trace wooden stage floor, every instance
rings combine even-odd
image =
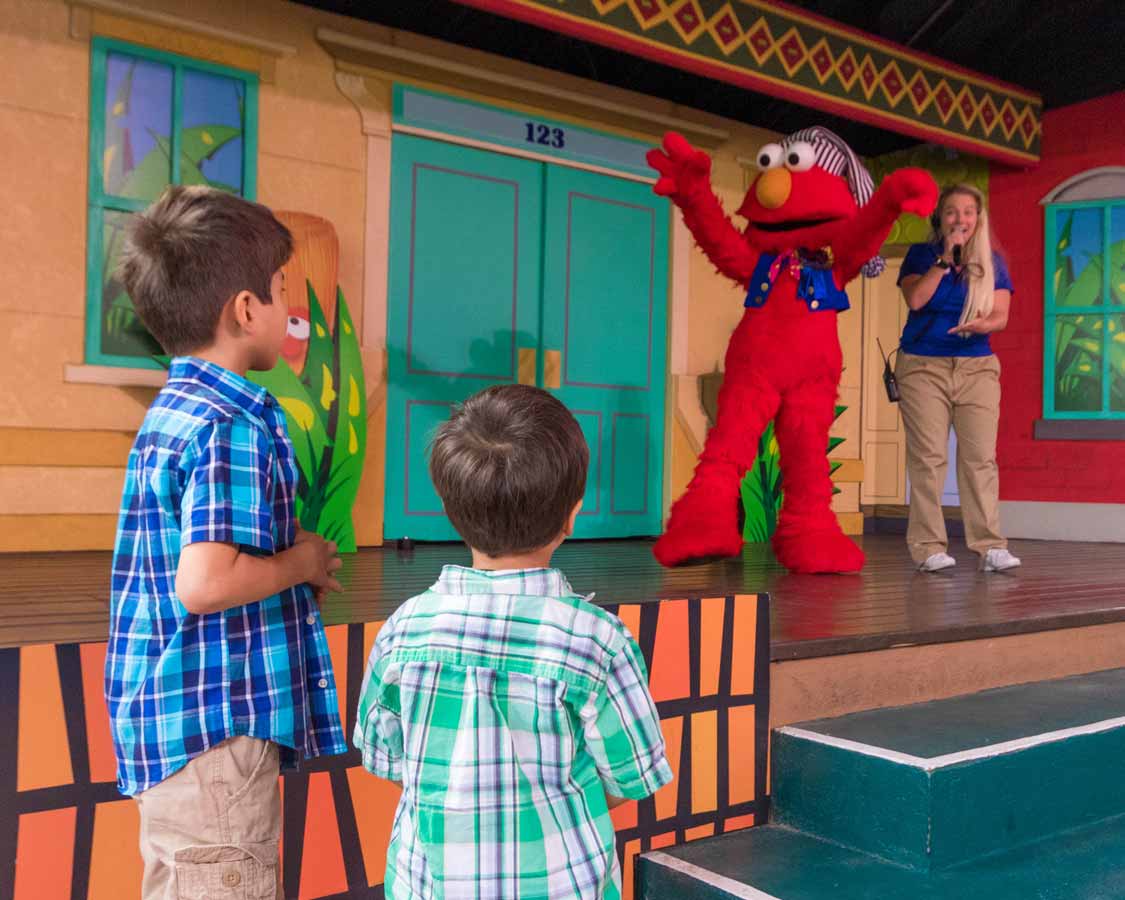
[[[864,573],[850,576],[806,576],[789,574],[776,563],[766,545],[747,545],[741,557],[704,565],[665,570],[652,560],[650,541],[569,542],[558,551],[555,561],[580,593],[596,592],[595,603],[614,604],[680,597],[769,592],[772,598],[771,657],[777,659],[805,658],[915,644],[973,639],[1125,620],[1125,544],[1012,541],[1012,550],[1024,560],[1024,567],[1008,574],[982,574],[975,569],[976,558],[962,546],[952,548],[958,567],[932,576],[915,572],[900,535],[868,535],[860,540],[869,557]],[[32,643],[105,640],[107,630],[109,553],[102,553],[0,554],[0,648]],[[348,590],[327,600],[323,613],[327,624],[385,619],[402,601],[432,584],[443,563],[468,563],[468,553],[462,545],[419,545],[408,558],[389,548],[365,550],[346,558],[344,578]]]

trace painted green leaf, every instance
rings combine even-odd
[[[105,116],[105,145],[108,152],[108,163],[103,174],[105,192],[112,194],[121,192],[120,186],[126,178],[125,168],[126,156],[124,152],[125,142],[125,130],[119,123],[120,116],[115,113]],[[128,109],[136,68],[136,60],[132,60],[119,86],[112,107],[113,111],[119,110],[123,113]]]
[[[170,174],[169,153],[166,137],[153,134],[156,145],[129,173],[123,181],[120,191],[121,195],[148,200],[155,200],[169,183]]]
[[[235,127],[215,125],[206,125],[186,128],[181,131],[181,151],[182,157],[197,167],[228,143],[241,136],[241,129]]]
[[[104,231],[102,268],[104,283],[108,283],[116,278],[115,268],[125,237],[124,217],[119,214],[105,213],[106,219]]]
[[[316,412],[327,425],[331,409],[336,400],[339,388],[336,383],[334,358],[336,351],[334,336],[330,331],[322,307],[311,283],[306,279],[306,290],[308,299],[310,332],[305,366],[301,378],[307,387],[309,395],[314,401]]]
[[[140,324],[130,297],[124,290],[120,290],[113,298],[106,311],[105,318],[105,332],[108,336],[119,337]]]
[[[1110,360],[1110,410],[1116,412],[1125,412],[1125,317],[1116,317],[1110,320],[1110,330],[1111,334],[1108,344]]]
[[[335,370],[338,374],[337,407],[334,444],[321,520],[324,535],[336,541],[342,551],[350,552],[356,549],[352,512],[362,474],[366,447],[366,392],[358,337],[342,292],[337,289],[335,333],[337,354]]]
[[[760,438],[758,454],[743,480],[741,487],[741,493],[745,516],[743,532],[743,539],[749,542],[760,542],[769,540],[776,528],[782,500],[780,461],[778,446],[774,432],[774,426],[771,421]]]
[[[239,190],[231,185],[208,178],[202,171],[202,163],[228,143],[241,135],[240,129],[224,126],[197,126],[181,131],[180,183],[187,185],[204,185],[237,195]]]
[[[761,435],[757,456],[743,479],[740,490],[744,513],[743,539],[748,542],[768,541],[775,531],[783,500],[783,493],[779,448],[772,421]],[[844,438],[830,437],[828,452],[843,443]],[[838,418],[847,409],[846,405],[836,404],[833,417]],[[830,472],[836,471],[842,463],[830,460]],[[833,493],[840,493],[840,489],[833,485]]]
[[[1059,299],[1068,291],[1074,279],[1073,268],[1073,263],[1069,255],[1064,255],[1064,251],[1070,247],[1074,215],[1071,210],[1068,214],[1056,245],[1056,263],[1054,277],[1054,296]]]
[[[209,185],[235,193],[233,187],[208,180],[200,168],[202,162],[241,134],[238,128],[216,126],[198,126],[184,130],[181,136],[180,183],[192,185]],[[171,149],[168,137],[151,133],[156,145],[127,176],[122,183],[121,194],[149,200],[155,200],[169,183]],[[205,134],[214,143],[208,144],[204,139]]]
[[[1092,306],[1101,304],[1103,280],[1102,271],[1102,255],[1091,256],[1079,275],[1058,297],[1056,304],[1062,306]]]
[[[293,445],[300,472],[297,509],[298,518],[306,529],[315,530],[316,521],[308,515],[309,488],[317,483],[319,471],[330,441],[323,424],[315,412],[306,388],[286,362],[279,360],[278,364],[269,372],[250,372],[247,377],[252,381],[264,387],[275,397],[285,414],[290,439]]]
[[[1114,243],[1111,247],[1110,292],[1112,302],[1117,305],[1125,305],[1125,240]]]
[[[197,165],[185,156],[182,156],[180,167],[180,184],[187,185],[199,185],[211,187],[221,187],[211,182]]]

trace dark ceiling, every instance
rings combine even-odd
[[[1116,0],[899,0],[882,4],[856,0],[796,0],[793,4],[828,18],[1040,93],[1048,109],[1125,89],[1125,1]],[[601,46],[472,9],[449,0],[297,0],[302,3],[655,96],[783,133],[817,123],[839,132],[862,155],[873,155],[913,145],[912,138],[810,110],[801,106],[628,55]]]

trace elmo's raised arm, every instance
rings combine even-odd
[[[857,276],[866,262],[877,254],[898,217],[905,211],[926,217],[931,214],[937,202],[938,188],[931,175],[923,169],[905,168],[889,173],[869,202],[861,207],[846,233],[836,240],[832,247],[836,262],[834,268],[838,284],[842,287]]]
[[[685,138],[673,131],[664,137],[663,148],[650,150],[646,157],[648,162],[661,176],[653,188],[657,194],[669,197],[683,213],[685,223],[698,244],[720,273],[744,286],[748,283],[759,254],[748,245],[745,238],[727,216],[710,186],[711,159],[707,154],[694,148]]]

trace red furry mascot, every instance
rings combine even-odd
[[[654,547],[654,555],[666,567],[705,557],[737,555],[743,546],[737,515],[741,480],[756,456],[759,436],[772,419],[779,447],[784,497],[773,544],[777,559],[793,572],[852,572],[863,568],[864,552],[841,531],[830,505],[832,490],[826,453],[842,367],[836,317],[849,306],[843,287],[860,272],[875,276],[884,266],[877,252],[901,212],[929,216],[937,202],[937,186],[925,170],[905,169],[892,172],[875,192],[871,177],[845,142],[826,128],[812,127],[761,148],[757,161],[761,169],[737,213],[749,221],[741,234],[724,213],[709,184],[711,159],[674,132],[666,135],[662,149],[649,151],[648,163],[660,173],[654,192],[669,197],[681,210],[689,230],[718,271],[747,289],[746,310],[728,345],[717,415],[686,493],[674,504],[665,532]]]

